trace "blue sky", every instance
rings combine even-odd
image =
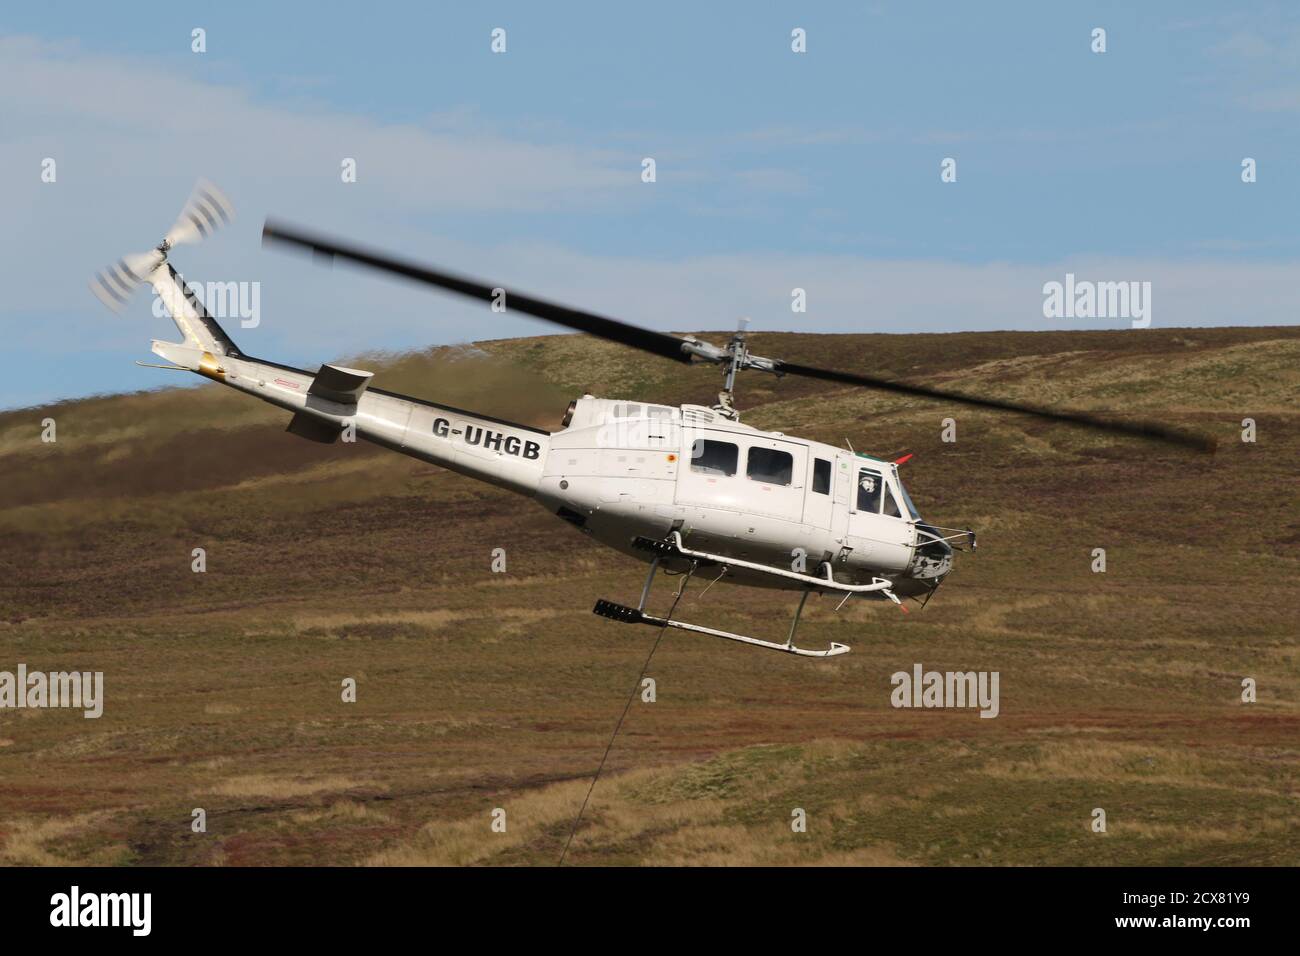
[[[663,329],[727,329],[743,314],[760,330],[896,331],[1064,327],[1043,317],[1041,285],[1072,271],[1091,279],[1152,281],[1154,325],[1293,324],[1300,309],[1296,267],[1300,252],[1300,7],[1255,3],[1247,15],[1214,3],[1076,4],[408,4],[375,2],[362,5],[176,4],[144,9],[100,4],[41,4],[0,11],[0,196],[6,352],[18,352],[0,388],[0,408],[175,382],[130,363],[175,330],[151,315],[146,294],[121,318],[102,311],[84,283],[104,263],[157,242],[199,175],[217,181],[238,207],[238,224],[216,239],[172,256],[187,278],[261,282],[262,325],[231,333],[248,353],[309,365],[369,348],[402,348],[547,331],[544,326],[341,270],[331,274],[258,246],[263,218],[278,215]],[[790,313],[790,288],[807,288],[808,313]],[[341,158],[357,159],[358,182],[340,182]],[[1240,161],[1257,159],[1258,183],[1241,183]],[[507,30],[507,53],[489,52],[492,28]],[[808,53],[791,53],[790,30],[806,29]],[[40,161],[56,158],[58,182],[40,182]],[[957,159],[957,183],[939,182],[944,157]],[[1127,322],[1069,320],[1065,327],[1123,328]],[[207,53],[190,52],[192,28],[207,30]],[[1090,51],[1092,28],[1107,29],[1107,53]],[[644,156],[656,158],[657,183],[640,182]]]

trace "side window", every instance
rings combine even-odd
[[[747,474],[749,478],[766,483],[787,486],[792,483],[793,469],[793,457],[790,453],[778,450],[758,447],[749,448],[747,463]]]
[[[733,477],[736,473],[738,460],[738,448],[735,444],[704,439],[697,439],[692,443],[691,456],[691,470],[698,473]]]
[[[880,509],[883,485],[882,477],[880,473],[872,469],[862,468],[858,474],[858,487],[856,509],[861,512],[879,513]]]
[[[812,492],[822,494],[829,494],[831,487],[831,461],[823,459],[815,458],[814,465]]]
[[[891,488],[887,485],[884,486],[884,507],[883,514],[901,519],[902,514]]]

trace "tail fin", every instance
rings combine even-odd
[[[239,356],[240,352],[234,342],[186,285],[179,273],[168,263],[159,268],[149,278],[156,293],[183,336],[183,343],[163,343],[155,341],[153,350],[160,355],[158,346],[176,344],[188,349],[208,352],[216,356]]]
[[[156,248],[149,252],[127,256],[98,274],[91,281],[91,291],[114,312],[124,309],[136,288],[146,282],[151,285],[183,336],[181,343],[153,342],[153,351],[183,367],[199,370],[215,364],[214,357],[239,355],[239,351],[229,337],[186,286],[184,281],[166,259],[173,245],[200,241],[221,225],[231,221],[233,210],[228,200],[213,184],[201,179],[196,185],[179,218]]]

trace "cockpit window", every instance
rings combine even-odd
[[[908,512],[913,520],[920,520],[920,515],[905,487],[904,487],[900,480],[899,485],[899,490],[901,494],[903,502]]]
[[[900,509],[893,493],[890,487],[887,484],[884,489],[883,514],[889,516],[898,518],[902,516]]]
[[[856,509],[861,512],[879,513],[883,486],[882,474],[874,469],[860,468],[858,475],[858,487]]]
[[[898,518],[904,517],[903,506],[914,519],[920,518],[900,482],[896,486],[885,478],[882,472],[869,468],[859,468],[856,511],[885,515]]]

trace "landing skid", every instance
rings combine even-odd
[[[627,607],[603,600],[598,600],[593,613],[615,620],[627,623],[641,623],[658,627],[670,627],[807,657],[829,657],[848,653],[851,648],[846,645],[834,642],[826,650],[812,650],[798,647],[790,643],[783,644],[685,622],[662,618],[647,614],[640,609]]]
[[[829,564],[822,563],[823,575],[811,575],[779,569],[753,562],[686,548],[678,532],[673,531],[667,539],[660,541],[639,537],[635,542],[636,547],[654,554],[638,605],[634,608],[601,599],[596,602],[593,612],[601,616],[625,623],[639,623],[662,628],[669,627],[806,657],[824,658],[849,653],[850,646],[834,642],[826,650],[810,650],[796,646],[793,641],[809,592],[829,590],[845,593],[845,601],[855,593],[880,592],[898,604],[898,598],[891,592],[892,582],[878,577],[867,585],[848,585],[834,582]],[[784,644],[717,629],[647,614],[645,608],[656,573],[664,557],[680,557],[691,561],[678,593],[680,598],[701,561],[722,565],[723,570],[733,565],[780,577],[799,580],[805,587],[792,622],[787,640]]]

